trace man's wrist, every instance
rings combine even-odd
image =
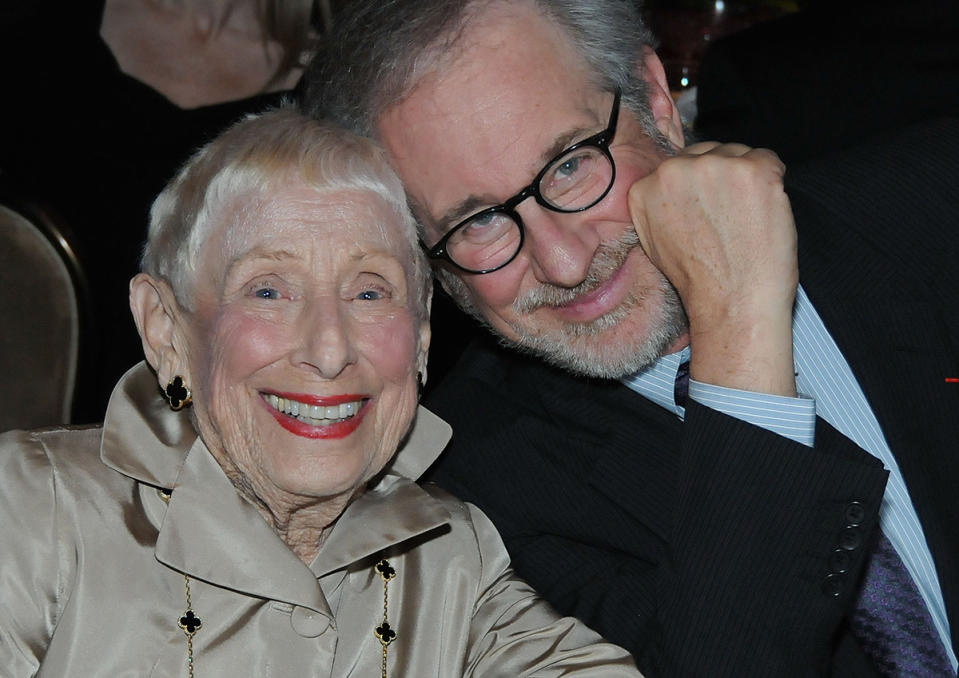
[[[815,442],[816,400],[802,395],[791,397],[718,386],[691,379],[689,385],[689,398],[700,404],[753,425],[760,427],[809,447],[813,447]]]

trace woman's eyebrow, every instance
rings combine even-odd
[[[262,260],[271,261],[282,261],[298,258],[295,254],[287,250],[282,250],[270,249],[262,247],[255,247],[234,257],[227,263],[226,272],[228,274],[235,269],[254,262]]]

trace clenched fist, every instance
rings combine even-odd
[[[792,356],[792,309],[798,282],[795,223],[783,185],[784,165],[772,151],[706,141],[688,147],[632,186],[629,195],[631,215],[641,244],[650,259],[676,287],[689,317],[692,356],[689,373],[696,380],[727,387],[790,396],[796,395]]]

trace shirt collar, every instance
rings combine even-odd
[[[661,357],[645,368],[633,374],[621,379],[622,383],[634,391],[682,418],[685,410],[674,402],[674,390],[677,373],[680,363],[689,360],[690,350],[688,345],[681,350]]]
[[[411,481],[438,457],[452,433],[448,425],[421,407],[415,424],[394,459],[371,488],[349,505],[335,524],[310,569],[304,566],[268,525],[253,506],[241,497],[195,432],[187,411],[172,412],[161,396],[154,374],[143,362],[123,375],[111,398],[104,424],[101,459],[107,466],[140,482],[140,495],[147,514],[158,529],[156,559],[195,578],[265,598],[308,607],[329,615],[326,603],[316,584],[317,578],[344,571],[351,564],[449,522],[450,515],[444,506]],[[166,504],[154,488],[174,490]]]

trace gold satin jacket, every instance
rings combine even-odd
[[[114,392],[102,427],[12,431],[0,437],[0,677],[188,677],[187,638],[177,622],[187,611],[185,574],[189,579],[192,609],[203,623],[193,638],[195,678],[251,677],[380,676],[383,651],[374,631],[384,620],[384,583],[373,567],[384,556],[397,574],[388,584],[388,622],[398,636],[388,649],[387,673],[392,677],[640,676],[627,652],[602,641],[578,620],[560,617],[513,573],[496,529],[480,511],[432,487],[421,488],[412,481],[436,458],[450,436],[449,426],[421,407],[413,432],[378,482],[343,512],[311,566],[307,568],[238,493],[197,436],[186,412],[172,413],[159,395],[153,374],[142,363],[126,374]],[[167,502],[159,490],[173,490]]]

